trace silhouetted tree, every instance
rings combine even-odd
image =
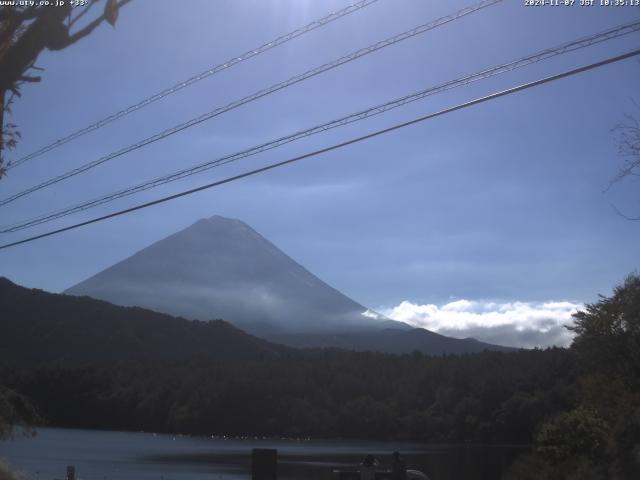
[[[518,460],[507,478],[546,480],[586,479],[599,480],[623,480],[640,478],[640,276],[634,274],[627,277],[623,284],[616,287],[611,297],[602,297],[598,302],[586,305],[585,309],[574,314],[574,324],[570,329],[577,333],[570,349],[580,373],[575,382],[580,394],[575,397],[576,405],[542,423],[535,436],[535,452]],[[536,472],[531,478],[527,472]]]
[[[30,425],[42,421],[32,404],[25,396],[13,390],[0,385],[0,441],[11,438],[14,434],[17,428],[21,429],[22,433],[28,434],[33,433]]]
[[[40,4],[36,2],[31,6],[6,5],[0,6],[0,177],[4,176],[6,167],[2,155],[3,151],[14,147],[21,136],[15,125],[6,121],[6,113],[10,113],[10,107],[15,97],[20,97],[20,86],[26,82],[39,82],[41,77],[33,74],[32,70],[42,70],[35,65],[37,58],[44,49],[53,51],[65,49],[87,36],[105,21],[115,26],[120,8],[132,0],[105,0],[102,12],[86,23],[84,17],[102,0],[88,0],[81,6],[73,7],[72,2],[67,1],[58,6]],[[83,26],[79,28],[77,23],[82,20]]]
[[[632,114],[625,114],[625,120],[612,129],[615,134],[615,140],[619,155],[623,160],[623,164],[618,173],[611,182],[611,185],[625,178],[636,176],[640,176],[640,122],[636,116]],[[615,208],[620,215],[629,220],[640,220],[640,214],[628,215]],[[633,102],[637,109],[640,110],[640,104]]]
[[[640,275],[629,275],[622,285],[615,287],[612,297],[602,297],[599,302],[586,305],[585,309],[574,314],[574,325],[569,328],[577,334],[571,347],[593,371],[602,371],[611,375],[619,376],[637,385],[640,380]]]

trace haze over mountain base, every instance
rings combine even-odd
[[[157,242],[69,289],[64,293],[79,296],[85,295],[123,306],[138,306],[171,315],[197,320],[223,319],[256,336],[297,347],[313,347],[332,346],[358,350],[372,350],[398,353],[418,350],[428,353],[466,353],[505,348],[466,339],[454,339],[392,320],[354,301],[315,276],[242,221],[216,216],[201,220],[185,229]]]

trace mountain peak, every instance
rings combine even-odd
[[[216,214],[208,218],[200,220],[214,224],[228,226],[242,226],[249,227],[246,223],[238,219],[226,217]]]
[[[196,221],[191,227],[202,226],[214,227],[224,229],[231,229],[239,227],[251,228],[247,224],[238,219],[230,218],[221,216],[216,214],[208,218],[203,218]],[[183,231],[189,230],[189,227]]]
[[[216,214],[215,214],[208,218],[208,220],[216,222],[227,222],[245,224],[241,220],[233,218],[226,217]]]
[[[357,327],[374,326],[387,318],[380,316],[373,316],[368,309],[325,283],[292,259],[248,225],[240,220],[214,215],[197,221],[189,227],[151,245],[119,263],[67,290],[69,294],[90,296],[126,306],[140,306],[168,314],[199,320],[225,319],[253,333],[262,334],[266,331],[295,332],[348,330]]]
[[[248,225],[240,220],[215,215],[199,220],[190,226],[151,245],[66,291],[70,295],[84,295],[126,306],[138,306],[184,318],[202,320],[223,319],[253,334],[295,346],[340,346],[351,349],[397,352],[409,352],[417,349],[426,353],[461,353],[503,348],[472,341],[453,339],[391,320],[368,309],[327,284],[300,265]]]

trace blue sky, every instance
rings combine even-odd
[[[631,178],[603,192],[623,162],[617,155],[611,128],[637,109],[640,62],[632,59],[458,112],[281,169],[112,220],[0,252],[0,274],[26,286],[59,292],[158,240],[214,213],[244,220],[315,274],[362,304],[448,334],[480,336],[495,327],[545,332],[544,317],[565,321],[573,307],[596,299],[638,267],[640,223],[624,220],[611,205],[631,214],[640,212],[640,181]],[[523,0],[506,1],[281,91],[1,208],[0,221],[4,225],[59,208],[348,114],[363,108],[638,18],[639,7],[526,7]],[[349,1],[273,0],[197,1],[137,0],[122,10],[115,30],[106,24],[85,40],[61,52],[45,52],[36,64],[44,68],[42,84],[26,85],[12,115],[25,138],[11,156],[15,158],[234,56],[347,5]],[[475,3],[470,1],[381,0],[371,6],[201,82],[106,127],[14,169],[0,183],[2,198],[171,126],[389,36]],[[634,34],[423,100],[381,116],[323,134],[28,231],[2,236],[3,243],[204,183],[331,144],[508,87],[639,47],[640,34]],[[550,334],[533,344],[567,343],[568,339]],[[465,317],[438,316],[462,308]],[[494,324],[496,312],[507,312]],[[560,304],[561,314],[548,313]]]

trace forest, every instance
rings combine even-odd
[[[437,356],[426,356],[420,353],[397,355],[329,349],[268,349],[263,345],[251,355],[222,357],[199,354],[153,358],[153,351],[147,356],[88,362],[51,361],[16,365],[3,360],[0,411],[6,423],[27,422],[57,426],[216,435],[385,439],[409,439],[433,442],[503,443],[531,445],[530,451],[513,464],[513,478],[559,479],[570,478],[639,478],[640,465],[640,276],[631,276],[608,297],[604,297],[574,315],[575,340],[570,348]]]

